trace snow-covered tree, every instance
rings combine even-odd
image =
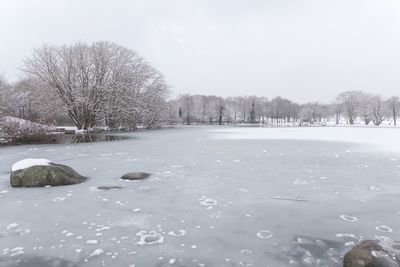
[[[308,103],[302,106],[300,113],[300,118],[302,122],[307,122],[311,124],[312,124],[316,122],[321,122],[321,119],[325,116],[326,112],[325,108],[323,105],[313,102],[315,103]]]
[[[361,91],[348,91],[342,93],[337,96],[336,100],[339,104],[343,105],[345,113],[347,117],[349,124],[353,125],[357,115],[357,111],[359,107],[360,103],[360,97]]]
[[[97,42],[90,45],[79,43],[73,45],[53,46],[44,45],[34,50],[33,55],[25,61],[24,71],[32,78],[40,80],[44,85],[52,89],[57,95],[74,124],[80,129],[87,129],[100,121],[105,120],[110,126],[114,127],[119,123],[116,118],[126,112],[134,115],[134,125],[138,122],[138,117],[142,118],[144,102],[155,99],[152,93],[161,91],[164,93],[168,89],[161,75],[145,62],[134,51],[110,42]]]
[[[381,96],[379,95],[375,95],[371,97],[370,101],[371,117],[373,122],[375,126],[378,126],[383,122],[384,118],[384,114],[385,112],[384,107],[384,103]]]
[[[4,77],[0,76],[0,117],[5,116],[12,116],[14,115],[17,96],[13,87],[10,83],[8,83]]]
[[[362,92],[358,92],[358,98],[357,115],[364,121],[365,125],[369,125],[369,124],[372,120],[373,119],[371,105],[373,100],[373,95],[368,93]]]

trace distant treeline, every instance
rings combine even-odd
[[[167,106],[168,110],[167,115],[163,120],[173,123],[179,123],[190,124],[199,123],[203,124],[228,123],[293,123],[298,125],[305,124],[313,124],[325,122],[328,120],[332,121],[336,124],[345,123],[352,125],[358,120],[367,125],[371,123],[378,126],[385,120],[390,120],[395,126],[400,108],[400,101],[399,97],[395,96],[385,99],[379,95],[370,94],[362,91],[349,91],[339,94],[331,104],[324,104],[316,102],[312,102],[304,104],[299,104],[287,99],[280,97],[269,99],[265,97],[249,96],[243,96],[223,98],[216,96],[194,95],[183,95],[174,100],[169,101]]]

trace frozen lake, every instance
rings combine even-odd
[[[205,127],[163,130],[131,133],[136,138],[111,142],[68,145],[45,145],[8,147],[0,148],[0,266],[224,266],[341,266],[341,256],[361,239],[400,239],[400,209],[397,205],[400,191],[400,154],[398,138],[400,129],[348,128],[286,128],[282,129]],[[45,158],[54,162],[68,165],[91,179],[82,184],[55,188],[9,188],[9,174],[12,163],[25,158]],[[123,181],[118,178],[131,171],[142,171],[152,173],[151,178],[141,181]],[[119,190],[98,190],[97,186],[123,186]]]

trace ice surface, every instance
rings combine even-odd
[[[400,240],[400,209],[397,204],[400,191],[400,153],[386,149],[378,140],[385,138],[384,143],[393,142],[393,147],[397,146],[398,129],[342,128],[294,128],[269,129],[209,127],[178,129],[132,133],[134,138],[112,142],[65,145],[48,145],[4,147],[0,149],[0,266],[52,266],[56,263],[60,266],[242,266],[341,266],[341,256],[361,239]],[[24,158],[42,158],[68,165],[91,179],[84,183],[70,186],[39,188],[9,188],[10,165]],[[121,175],[133,171],[152,172],[152,177],[142,181],[120,181]],[[363,133],[377,138],[372,142],[359,142],[367,139]]]
[[[13,172],[24,169],[29,168],[35,166],[45,166],[50,164],[52,162],[46,159],[25,159],[17,162],[12,165],[11,169]]]

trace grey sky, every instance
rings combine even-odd
[[[0,72],[15,80],[20,74],[18,69],[24,57],[29,55],[33,47],[45,43],[59,44],[86,41],[109,40],[134,49],[165,74],[168,81],[173,87],[174,94],[187,93],[214,94],[223,96],[244,95],[256,95],[270,97],[280,95],[299,102],[314,101],[330,102],[340,91],[359,89],[388,96],[400,94],[400,0],[278,0],[271,1],[243,0],[144,0],[140,1],[122,0],[0,0]]]

